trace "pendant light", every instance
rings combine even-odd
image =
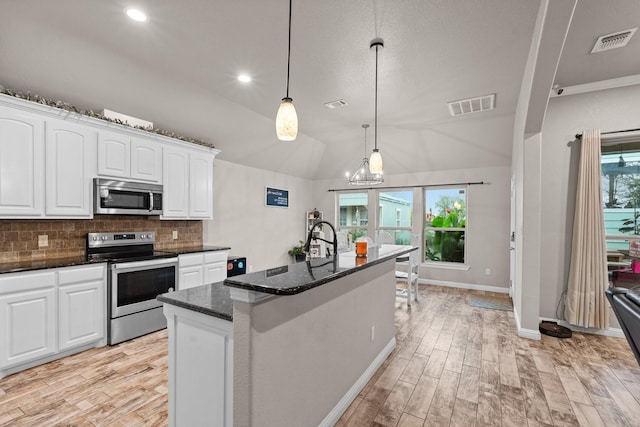
[[[286,96],[283,98],[277,113],[276,122],[276,131],[278,139],[284,141],[293,141],[296,139],[298,130],[298,120],[295,108],[292,101],[294,101],[289,96],[289,84],[290,64],[291,42],[292,0],[289,0],[289,19],[288,42],[287,68],[286,91]]]
[[[617,166],[620,168],[624,168],[626,165],[626,161],[623,159],[621,145],[620,148],[620,154]]]
[[[363,124],[362,127],[365,131],[364,157],[361,164],[355,172],[350,176],[348,172],[346,174],[348,184],[353,185],[374,185],[382,183],[384,181],[382,175],[383,174],[374,174],[370,172],[370,167],[369,160],[367,157],[367,145],[366,140],[367,128],[369,128],[369,124]]]
[[[376,57],[375,74],[375,105],[374,128],[374,149],[369,160],[369,166],[371,174],[383,174],[383,162],[381,154],[377,146],[377,140],[378,128],[377,124],[378,88],[378,49],[384,47],[384,41],[380,38],[374,38],[370,44],[370,48],[375,48]]]

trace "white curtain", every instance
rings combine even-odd
[[[600,131],[595,129],[583,132],[580,148],[580,159],[574,220],[571,260],[565,312],[565,318],[570,324],[578,326],[604,329],[608,328],[608,305],[605,294],[608,284],[601,182],[601,156]]]

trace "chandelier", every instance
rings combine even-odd
[[[353,185],[375,185],[384,182],[382,173],[370,173],[369,160],[367,157],[367,151],[366,140],[367,128],[369,128],[369,124],[363,124],[362,127],[365,131],[364,156],[362,162],[351,176],[348,171],[346,174],[348,184]]]

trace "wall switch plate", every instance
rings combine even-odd
[[[176,240],[177,238],[178,240],[178,232],[177,230],[173,230],[172,233],[172,239]]]
[[[485,271],[485,275],[491,275],[491,270],[490,268],[486,268]]]
[[[38,247],[47,247],[48,245],[48,235],[39,235],[38,238]]]

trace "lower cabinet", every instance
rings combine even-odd
[[[223,281],[227,276],[227,263],[228,251],[209,251],[179,255],[179,277],[178,290],[186,289],[207,284]]]
[[[31,272],[9,273],[0,275],[0,378],[12,373],[40,364],[71,353],[75,349],[82,350],[86,348],[105,345],[106,327],[106,268],[104,263],[98,265],[58,268]]]
[[[32,274],[10,274],[0,279],[0,368],[16,365],[54,354],[56,350],[56,317],[55,272]]]
[[[58,290],[59,350],[62,351],[100,340],[105,337],[106,321],[105,274],[105,267],[102,265],[85,268],[66,269],[58,273]]]

